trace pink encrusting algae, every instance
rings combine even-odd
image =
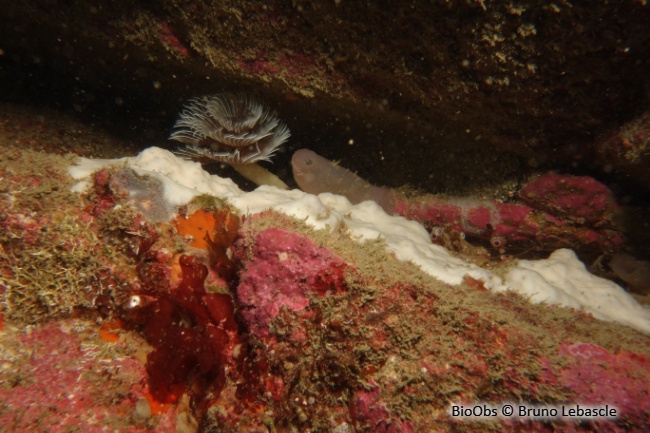
[[[0,388],[0,430],[7,432],[46,431],[54,433],[69,431],[73,428],[92,433],[118,430],[136,433],[151,431],[169,431],[173,424],[174,411],[170,410],[154,426],[148,423],[149,409],[146,394],[146,372],[142,363],[124,353],[125,344],[119,342],[114,344],[101,341],[97,330],[92,323],[74,319],[55,322],[32,328],[27,332],[5,329],[0,336],[0,344],[2,348],[3,384]]]
[[[325,249],[316,247],[305,238],[276,228],[271,228],[258,235],[254,240],[253,253],[257,259],[249,263],[240,278],[237,294],[243,316],[252,332],[257,335],[268,335],[268,326],[270,321],[277,316],[282,306],[293,311],[304,310],[309,304],[309,293],[329,295],[346,288],[343,274],[347,266],[341,259]]]
[[[496,237],[503,237],[506,243],[511,246],[523,245],[545,251],[566,247],[578,249],[588,247],[600,249],[605,251],[619,249],[623,244],[624,238],[620,231],[610,227],[598,228],[574,222],[572,219],[562,219],[538,209],[521,204],[500,202],[495,200],[447,199],[434,196],[424,196],[412,199],[395,195],[395,213],[420,222],[428,227],[447,227],[471,237],[489,240]]]
[[[491,199],[458,198],[432,195],[407,196],[396,191],[371,185],[346,169],[310,151],[302,149],[295,153],[292,161],[294,177],[303,191],[315,194],[327,192],[343,195],[353,203],[369,200],[377,202],[387,213],[399,215],[420,222],[429,229],[440,228],[483,240],[504,243],[511,247],[547,251],[563,248],[590,248],[603,251],[618,250],[623,244],[623,235],[613,222],[618,208],[611,192],[607,187],[591,178],[549,173],[531,181],[520,190],[520,202],[506,203]]]
[[[357,243],[345,223],[318,231],[301,221],[272,211],[242,216],[218,198],[202,195],[178,209],[176,220],[163,221],[168,209],[156,210],[151,202],[161,198],[161,190],[123,167],[99,170],[89,178],[90,188],[81,195],[71,193],[65,172],[71,160],[13,147],[0,162],[0,173],[12,181],[0,199],[0,296],[4,326],[0,332],[1,350],[0,429],[7,431],[133,431],[368,432],[383,433],[449,431],[648,431],[650,424],[648,389],[649,337],[623,325],[600,321],[584,313],[547,305],[534,305],[515,293],[491,293],[481,280],[468,278],[458,286],[442,283],[410,263],[397,260],[380,239]],[[553,405],[588,402],[616,405],[618,418],[576,422],[563,420],[470,422],[450,417],[450,402],[497,402],[512,401]],[[424,209],[438,208],[469,234],[488,235],[481,230],[520,229],[539,211],[551,222],[568,218],[520,204],[465,200],[433,203]]]
[[[584,428],[598,427],[603,431],[622,431],[630,421],[641,431],[650,426],[650,416],[631,403],[647,389],[648,377],[644,371],[649,356],[624,352],[614,355],[597,345],[557,340],[544,350],[529,324],[519,329],[496,318],[505,313],[524,314],[523,305],[503,299],[493,313],[475,308],[471,302],[457,303],[458,297],[468,299],[477,295],[492,303],[491,297],[481,290],[452,288],[433,283],[383,282],[379,285],[371,276],[354,267],[340,265],[345,261],[297,233],[276,228],[257,230],[247,226],[245,235],[235,246],[236,255],[243,265],[238,295],[245,325],[251,334],[250,346],[258,375],[257,396],[280,419],[297,419],[301,428],[332,429],[347,422],[356,431],[405,432],[450,428],[458,422],[449,418],[446,413],[448,402],[470,400],[502,401],[611,403],[619,409],[619,418],[584,424]],[[508,432],[521,427],[546,431],[549,425],[523,421],[519,424],[504,419],[501,424]],[[585,356],[584,348],[593,348],[600,356],[592,360]],[[467,424],[468,431],[481,431],[480,425]],[[614,393],[612,381],[624,384],[627,391],[617,385]],[[408,280],[408,267],[400,274]],[[276,218],[270,215],[253,218],[258,219]],[[581,379],[581,374],[590,378],[588,383]],[[227,416],[219,419],[228,426]],[[264,296],[270,289],[274,296]]]
[[[562,175],[554,173],[547,173],[524,185],[520,192],[520,199],[534,207],[562,219],[572,221],[578,224],[584,224],[594,227],[615,229],[615,224],[613,220],[618,210],[618,206],[611,191],[603,184],[590,177]]]

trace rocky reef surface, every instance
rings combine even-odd
[[[457,282],[445,282],[424,265],[398,258],[403,250],[390,251],[386,246],[413,241],[409,231],[419,224],[403,219],[391,219],[393,230],[377,238],[379,207],[365,215],[368,204],[350,208],[340,221],[333,218],[342,199],[330,194],[314,195],[265,187],[244,194],[228,179],[202,174],[215,181],[212,194],[179,188],[185,204],[170,208],[167,188],[158,175],[97,159],[82,193],[71,190],[76,184],[68,172],[89,143],[111,142],[117,155],[128,151],[128,146],[98,130],[85,129],[81,140],[59,135],[58,130],[80,131],[85,127],[70,118],[5,106],[0,139],[2,150],[1,252],[2,384],[0,391],[0,422],[4,431],[73,428],[95,431],[266,432],[272,431],[411,432],[438,430],[489,431],[646,431],[649,426],[648,372],[650,336],[627,326],[597,319],[584,311],[546,304],[534,304],[518,293],[489,289],[523,263],[545,263],[497,257],[467,262],[473,251],[434,256]],[[451,406],[511,403],[527,405],[616,408],[616,417],[531,419],[502,417],[473,421],[452,416]],[[301,219],[289,215],[322,208],[330,211]],[[554,276],[588,292],[570,273]],[[150,160],[161,154],[147,151],[132,161]],[[433,244],[430,251],[443,251]]]
[[[650,291],[650,176],[649,151],[650,6],[644,1],[612,2],[437,0],[417,2],[155,0],[151,2],[112,1],[93,4],[52,0],[0,1],[0,431],[240,432],[649,431]],[[288,190],[254,186],[229,166],[214,164],[205,170],[168,152],[178,148],[167,139],[180,110],[190,98],[223,92],[252,94],[288,125],[292,137],[280,146],[269,169]],[[503,413],[506,404],[531,410],[513,417]]]

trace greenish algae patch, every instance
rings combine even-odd
[[[80,196],[69,191],[71,183],[65,170],[72,162],[72,158],[46,154],[34,151],[6,149],[0,165],[0,193],[4,199],[0,203],[0,247],[3,311],[4,316],[12,321],[35,323],[47,318],[71,313],[74,307],[91,307],[94,299],[102,290],[99,276],[104,266],[99,258],[105,247],[94,232],[77,217],[83,203]]]
[[[132,231],[136,214],[129,207],[106,204],[100,215],[96,210],[98,196],[94,193],[84,196],[69,191],[73,183],[66,171],[75,159],[71,156],[60,156],[27,149],[21,150],[7,148],[0,164],[0,195],[0,257],[1,313],[9,322],[24,323],[37,323],[53,318],[69,316],[82,310],[91,311],[111,303],[119,293],[118,287],[133,276],[139,234]]]

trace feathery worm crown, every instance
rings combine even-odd
[[[280,145],[284,143],[290,135],[288,127],[277,118],[276,114],[262,103],[250,95],[223,93],[193,99],[186,105],[174,127],[175,131],[169,137],[187,145],[176,153],[190,159],[219,161],[229,163],[252,163],[264,160],[269,161]]]

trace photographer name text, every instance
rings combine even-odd
[[[457,419],[472,421],[482,421],[498,419],[516,419],[524,421],[535,420],[585,420],[608,419],[616,419],[618,412],[617,408],[608,404],[597,406],[578,404],[544,405],[538,405],[522,403],[505,403],[497,405],[489,403],[476,403],[474,404],[451,404],[448,412],[450,417]]]

